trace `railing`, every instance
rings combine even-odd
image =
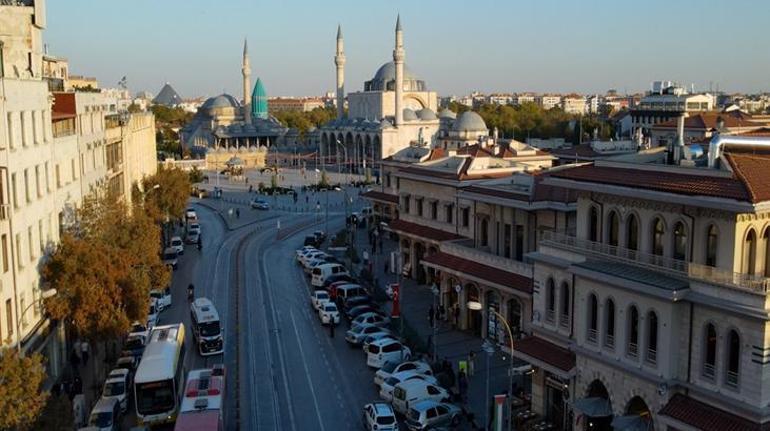
[[[555,319],[555,312],[552,310],[546,310],[546,321],[550,323],[553,323]]]
[[[559,320],[559,325],[564,328],[567,328],[569,325],[569,315],[561,314]]]
[[[461,257],[465,257],[470,260],[507,271],[526,276],[531,278],[533,274],[533,270],[532,265],[494,254],[488,251],[474,247],[474,243],[473,239],[458,239],[460,240],[447,241],[440,243],[441,250],[449,254]]]
[[[657,351],[654,349],[648,348],[646,358],[647,362],[651,364],[656,364],[657,358]]]
[[[672,275],[687,278],[738,288],[745,289],[764,294],[770,290],[770,279],[762,276],[737,273],[727,270],[670,258],[588,240],[554,231],[541,231],[541,244],[546,245],[561,246],[577,252],[612,259],[620,262],[653,270],[666,272]]]
[[[596,343],[597,337],[597,330],[595,329],[589,329],[587,335],[587,340],[592,343]]]
[[[703,376],[709,379],[713,380],[715,376],[715,368],[713,364],[711,364],[706,363],[703,367]]]
[[[736,387],[738,386],[739,378],[739,374],[736,372],[731,371],[727,371],[726,376],[726,381],[727,385],[732,387]]]
[[[638,345],[635,343],[628,343],[628,355],[633,358],[637,358],[638,356]]]

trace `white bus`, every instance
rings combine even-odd
[[[184,388],[185,329],[182,323],[169,325],[157,326],[153,329],[136,373],[134,382],[135,402],[138,421],[144,425],[151,425],[174,422],[176,418]]]
[[[196,344],[201,355],[204,356],[220,354],[224,352],[223,339],[223,334],[218,313],[212,302],[207,298],[201,297],[195,299],[191,305],[191,328],[193,337]]]

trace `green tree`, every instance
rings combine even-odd
[[[467,111],[471,110],[471,108],[466,105],[456,102],[455,103],[454,101],[449,103],[448,109],[454,112],[459,115],[460,114]]]
[[[145,177],[142,181],[142,189],[146,191],[144,198],[144,207],[153,217],[157,222],[164,222],[166,217],[173,219],[179,219],[183,217],[191,187],[189,176],[183,171],[177,168],[168,168],[160,167],[155,175]]]
[[[49,393],[42,391],[42,385],[45,379],[45,370],[42,364],[42,357],[38,354],[22,357],[13,349],[6,349],[0,357],[0,413],[0,429],[18,429],[22,430],[29,429],[39,415],[45,405]]]
[[[203,177],[204,177],[203,173],[195,166],[193,166],[193,167],[188,174],[189,174],[189,179],[190,183],[199,183],[203,181]]]
[[[283,111],[272,113],[275,118],[285,126],[299,130],[300,133],[303,137],[311,127],[319,127],[336,117],[336,109],[332,107],[331,108],[321,107],[306,112],[296,111]]]

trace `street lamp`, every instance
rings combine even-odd
[[[514,366],[513,362],[514,342],[510,326],[504,317],[494,309],[488,308],[488,311],[494,314],[497,320],[502,322],[507,331],[510,343],[509,373],[509,380],[508,391],[512,391],[513,382]],[[483,308],[482,304],[478,301],[467,301],[467,309],[475,311],[481,311]],[[509,394],[509,401],[508,429],[512,431],[512,409],[511,398],[513,394]]]
[[[29,304],[20,314],[20,316],[17,316],[16,322],[17,340],[17,352],[21,354],[21,337],[20,326],[24,316],[29,309],[33,306],[41,302],[42,300],[50,298],[56,295],[57,291],[54,287],[43,291],[41,291],[41,297]]]
[[[344,156],[346,163],[349,163],[347,148],[339,141],[341,140],[336,140],[336,145],[343,149]],[[341,164],[339,160],[339,157],[337,157],[338,161],[338,176],[341,177]],[[350,180],[349,176],[347,180]]]

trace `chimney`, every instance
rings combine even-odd
[[[682,113],[678,118],[677,127],[677,136],[674,148],[674,163],[679,165],[684,156],[684,149],[685,145],[684,140],[684,127],[685,117],[686,113]]]

